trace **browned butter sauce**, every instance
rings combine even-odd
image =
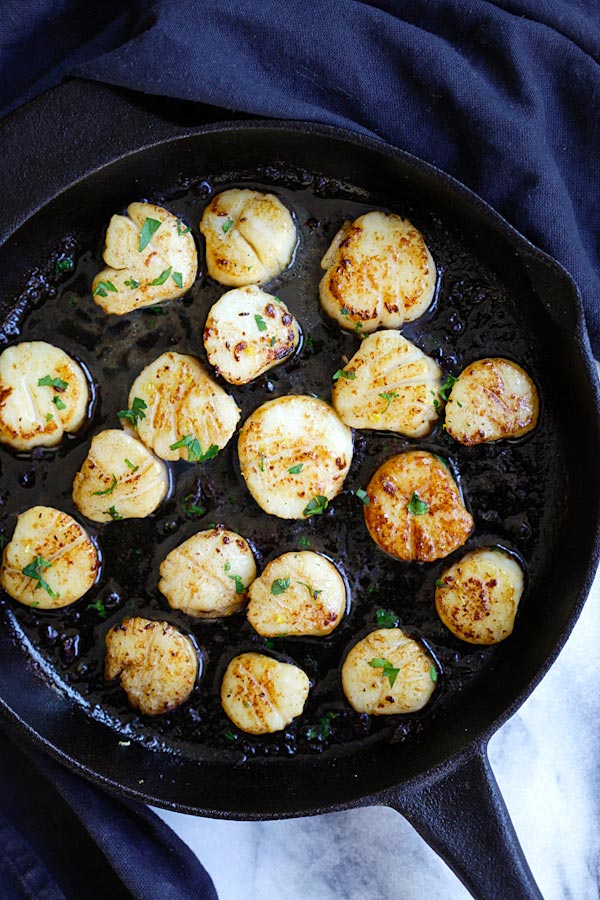
[[[216,459],[202,464],[172,464],[173,490],[156,514],[144,520],[125,520],[100,527],[84,522],[102,550],[103,566],[100,582],[85,598],[62,612],[35,612],[3,596],[0,605],[3,624],[42,655],[49,679],[126,739],[203,758],[227,753],[240,760],[252,757],[335,752],[364,740],[409,740],[415,731],[424,731],[438,710],[504,648],[479,649],[456,641],[440,623],[434,609],[434,584],[444,566],[475,545],[497,543],[519,555],[532,585],[553,539],[562,474],[552,413],[542,394],[540,425],[527,439],[465,448],[452,441],[439,423],[428,439],[417,441],[366,431],[355,433],[355,457],[343,492],[323,514],[303,521],[285,521],[266,516],[250,497],[239,474],[235,437]],[[84,521],[72,505],[71,486],[95,432],[118,426],[117,411],[126,407],[130,384],[141,368],[169,348],[206,359],[201,338],[208,309],[227,290],[200,273],[190,293],[165,307],[107,317],[92,301],[90,284],[100,267],[105,223],[99,221],[95,246],[80,247],[68,234],[52,258],[38,261],[36,273],[23,272],[24,291],[0,329],[2,345],[38,338],[56,344],[86,364],[96,388],[88,426],[55,450],[20,457],[1,447],[0,530],[10,538],[18,514],[35,503],[55,506]],[[157,590],[159,563],[172,548],[211,523],[221,523],[250,540],[260,570],[277,554],[307,546],[333,559],[345,577],[349,593],[349,612],[330,637],[264,640],[247,624],[243,611],[225,620],[198,621],[172,610]],[[342,222],[372,209],[387,208],[386,201],[309,174],[301,177],[271,170],[258,182],[227,173],[212,181],[199,177],[178,185],[168,194],[135,197],[164,205],[191,226],[203,261],[198,225],[204,207],[214,192],[236,186],[276,191],[294,213],[300,238],[293,265],[265,289],[283,299],[302,325],[303,339],[296,355],[248,386],[234,388],[222,382],[242,409],[242,419],[266,400],[289,393],[311,393],[330,401],[333,374],[356,350],[360,340],[321,315],[318,299],[319,261]],[[485,356],[505,356],[522,364],[540,385],[543,358],[534,333],[522,314],[519,297],[428,210],[407,203],[392,210],[410,218],[423,233],[438,267],[439,283],[435,304],[422,319],[404,328],[402,333],[456,377],[466,363]],[[448,458],[476,523],[467,545],[445,561],[427,565],[403,563],[381,554],[367,534],[360,500],[354,496],[383,459],[415,445]],[[109,628],[130,613],[167,620],[193,636],[202,658],[202,674],[189,702],[172,712],[152,719],[129,709],[122,688],[103,679],[104,635]],[[393,610],[403,628],[424,640],[441,671],[433,701],[420,715],[377,719],[355,714],[341,692],[340,667],[349,646],[376,626],[376,611]],[[313,683],[304,714],[282,733],[248,737],[233,727],[220,708],[218,685],[231,656],[246,650],[259,650],[301,666]],[[74,257],[74,271],[55,275],[55,262],[64,256]],[[186,500],[207,510],[203,516],[185,512]]]

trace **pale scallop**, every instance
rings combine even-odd
[[[514,558],[501,550],[493,548],[479,548],[468,553],[444,572],[436,583],[435,601],[438,614],[443,623],[457,638],[472,644],[488,645],[500,642],[512,633],[518,606],[524,590],[524,578],[522,569]]]
[[[188,227],[166,209],[149,203],[135,202],[127,207],[127,216],[113,215],[107,228],[103,257],[107,267],[95,276],[92,286],[93,300],[107,313],[122,315],[136,309],[178,298],[187,292],[194,282],[197,271],[197,253],[194,241]],[[152,223],[160,223],[142,250],[144,226],[148,219]]]
[[[302,519],[308,515],[310,506],[319,497],[331,500],[340,492],[352,461],[353,447],[351,430],[341,422],[334,410],[324,401],[308,396],[284,396],[266,403],[253,412],[241,429],[238,446],[241,471],[250,492],[260,507],[267,513],[286,519]]]
[[[308,676],[297,666],[281,662],[262,654],[249,652],[235,657],[227,666],[221,686],[221,703],[226,714],[239,729],[252,734],[265,734],[282,730],[303,712],[310,686]]]
[[[360,641],[349,651],[342,668],[342,687],[347,700],[356,712],[372,715],[386,715],[414,713],[422,709],[430,700],[435,688],[437,673],[433,660],[422,644],[408,636],[399,628],[376,630]],[[370,665],[379,661],[387,663],[391,669],[398,669],[393,685],[394,673],[384,674],[387,670],[382,666]]]
[[[242,287],[248,284],[263,284],[279,275],[291,262],[297,240],[296,229],[290,211],[275,194],[267,194],[242,188],[233,188],[214,197],[203,212],[200,229],[206,241],[206,263],[209,275],[217,281],[232,287]]]
[[[354,428],[396,432],[405,436],[415,438],[427,435],[438,420],[439,393],[442,383],[442,371],[436,363],[397,331],[385,330],[371,335],[365,339],[351,360],[347,363],[335,382],[332,394],[332,401],[337,413],[345,424]]]
[[[463,544],[473,529],[473,519],[465,507],[456,483],[448,468],[439,458],[425,451],[413,450],[390,458],[379,467],[368,484],[367,492],[370,502],[364,508],[365,521],[371,536],[381,549],[398,558],[408,561],[430,562],[448,555]]]
[[[346,591],[343,579],[335,566],[322,555],[309,551],[286,553],[270,562],[259,577],[250,585],[247,619],[257,632],[266,637],[285,635],[320,636],[330,634],[340,622],[346,609]]]
[[[219,526],[210,530],[199,532],[172,550],[161,563],[159,589],[166,598],[170,606],[192,616],[202,618],[214,618],[232,615],[243,606],[247,598],[246,590],[256,576],[256,567],[252,551],[246,540],[236,533]]]
[[[162,714],[179,706],[188,699],[195,685],[199,667],[198,657],[192,641],[169,623],[139,617],[127,618],[109,630],[106,636],[105,679],[111,681],[118,678],[127,695],[130,705],[151,716]]]
[[[283,302],[255,286],[249,286],[226,292],[209,311],[204,332],[204,344],[209,362],[222,377],[232,384],[240,385],[248,383],[292,355],[298,344],[300,333],[297,321]]]
[[[89,452],[73,482],[73,499],[76,506],[85,517],[99,523],[122,519],[147,517],[154,512],[166,497],[169,487],[169,478],[167,466],[138,440],[121,430],[111,429],[97,434],[92,440]]]
[[[504,358],[488,358],[474,362],[465,368],[453,385],[446,408],[446,430],[456,440],[466,445],[473,445],[503,439],[520,437],[531,431],[537,425],[539,410],[538,392],[530,376],[517,364]]]
[[[136,397],[145,402],[144,417],[138,420],[137,427],[139,438],[160,457],[166,460],[190,459],[190,449],[186,445],[173,449],[173,445],[187,438],[194,439],[198,442],[200,454],[205,454],[213,447],[223,449],[233,435],[241,413],[233,398],[212,380],[195,357],[170,351],[164,353],[142,371],[133,383],[129,395],[129,407],[132,408]]]
[[[42,341],[30,341],[11,346],[0,355],[0,442],[8,445],[19,451],[28,451],[38,447],[52,447],[59,444],[64,434],[77,432],[85,422],[90,396],[89,384],[83,369],[64,350]],[[58,387],[38,384],[48,376],[52,380],[58,380]]]
[[[83,527],[69,515],[57,509],[43,506],[36,506],[19,515],[14,533],[4,550],[0,578],[0,582],[5,591],[14,599],[25,605],[45,609],[61,608],[77,601],[91,588],[97,579],[100,563],[96,547]],[[33,566],[34,578],[26,575],[23,570]]]
[[[434,297],[436,282],[436,266],[420,232],[408,221],[395,214],[378,211],[372,211],[344,224],[334,238],[320,265],[327,271],[319,285],[320,300],[324,311],[346,329],[362,333],[374,332],[378,327],[397,328],[418,318],[428,309]]]

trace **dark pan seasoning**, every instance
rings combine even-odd
[[[72,235],[33,273],[0,329],[1,344],[44,339],[64,349],[87,366],[96,381],[91,418],[84,430],[52,451],[38,449],[29,457],[1,448],[0,533],[10,539],[18,513],[37,504],[52,505],[75,516],[98,542],[104,562],[100,582],[75,605],[55,612],[36,612],[2,595],[0,607],[4,627],[10,627],[30,657],[34,647],[47,677],[127,740],[205,760],[226,754],[237,761],[260,757],[343,752],[367,740],[405,741],[425,731],[441,709],[504,650],[503,644],[483,649],[459,642],[439,623],[434,606],[434,585],[442,570],[474,546],[496,544],[516,554],[525,568],[528,586],[520,605],[525,605],[559,525],[564,482],[557,427],[543,391],[545,360],[518,290],[476,257],[457,234],[407,195],[398,203],[326,179],[269,169],[258,182],[244,173],[224,173],[216,178],[183,181],[169,193],[139,197],[163,205],[187,222],[199,244],[198,221],[212,194],[235,185],[276,191],[293,212],[301,236],[293,265],[265,289],[283,299],[299,321],[304,335],[296,356],[241,389],[220,381],[242,409],[241,425],[250,412],[269,399],[289,393],[313,393],[329,401],[333,374],[357,349],[360,341],[320,313],[317,287],[321,276],[320,259],[342,222],[372,209],[390,209],[410,218],[423,234],[439,270],[438,294],[431,311],[401,332],[456,377],[467,363],[486,356],[504,356],[524,366],[540,389],[540,419],[537,429],[524,439],[466,448],[450,439],[439,422],[432,434],[421,441],[368,431],[354,432],[355,457],[343,491],[324,514],[302,521],[286,521],[265,515],[250,497],[239,474],[235,437],[216,459],[202,464],[172,463],[173,491],[154,516],[97,526],[81,518],[71,499],[71,486],[95,432],[118,426],[117,411],[126,407],[130,385],[141,369],[169,348],[198,356],[208,368],[201,338],[209,307],[228,289],[200,274],[189,294],[164,306],[134,312],[122,317],[107,316],[91,301],[91,280],[100,268],[106,221],[98,221],[95,246],[82,246]],[[302,549],[301,538],[339,565],[349,590],[349,612],[330,637],[263,639],[246,622],[244,612],[214,622],[193,619],[171,609],[157,589],[159,565],[168,551],[210,523],[220,523],[246,537],[255,551],[259,573],[269,560],[289,550]],[[381,553],[367,534],[360,500],[355,495],[382,460],[415,445],[448,458],[476,524],[468,543],[445,560],[426,565],[403,563]],[[152,718],[129,709],[122,688],[103,680],[104,635],[111,626],[130,614],[165,619],[193,636],[202,658],[200,680],[189,701],[174,712]],[[366,717],[352,712],[341,692],[340,667],[348,648],[377,625],[376,614],[380,609],[393,611],[402,627],[427,643],[439,666],[438,686],[431,703],[418,716]],[[219,703],[220,678],[231,657],[251,648],[297,664],[307,672],[313,685],[303,715],[283,732],[258,737],[243,734],[227,719]],[[75,270],[55,273],[56,260],[74,258]]]

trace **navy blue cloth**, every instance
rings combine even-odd
[[[594,350],[600,357],[600,13],[597,0],[243,0],[104,0],[97,4],[75,0],[0,0],[0,114],[5,114],[70,75],[90,79],[148,94],[199,102],[228,111],[325,122],[372,133],[446,170],[480,194],[531,240],[566,265],[581,289]],[[207,900],[216,896],[206,873],[174,835],[143,807],[107,796],[38,754],[31,768],[57,804],[62,802],[72,841],[78,841],[101,896],[150,898]],[[59,898],[95,895],[80,891],[77,872],[57,874],[60,847],[53,851],[18,811],[14,794],[0,784],[0,875],[3,897]],[[9,766],[10,751],[0,743],[0,758]],[[32,791],[23,784],[23,796],[35,806]]]
[[[307,119],[366,130],[443,168],[484,197],[525,235],[564,264],[580,286],[596,356],[600,356],[600,243],[598,236],[600,185],[600,6],[596,0],[309,0],[105,0],[100,5],[71,0],[4,0],[0,22],[0,108],[8,109],[70,73],[150,94],[185,99],[262,116]]]

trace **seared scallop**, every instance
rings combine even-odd
[[[241,471],[252,496],[265,512],[286,519],[302,518],[321,513],[341,490],[352,460],[353,447],[351,430],[341,422],[334,410],[324,401],[308,396],[284,396],[266,403],[253,412],[241,429],[238,446]]]
[[[94,278],[92,286],[93,300],[107,313],[122,315],[137,309],[179,297],[186,293],[193,284],[197,271],[197,252],[189,227],[164,208],[149,203],[135,202],[127,207],[127,216],[113,215],[107,228],[103,257],[107,267]]]
[[[196,534],[171,551],[161,563],[159,589],[173,608],[181,610],[189,615],[202,618],[214,618],[232,615],[243,606],[247,598],[246,590],[256,576],[256,567],[252,551],[246,540],[236,533],[219,527]]]
[[[133,383],[129,396],[129,408],[134,411],[138,408],[137,429],[140,439],[162,459],[174,461],[180,459],[197,462],[212,458],[227,444],[234,432],[241,413],[232,397],[212,380],[195,357],[174,352],[166,352],[145,368]]]
[[[261,575],[250,586],[247,619],[259,634],[268,637],[287,635],[320,636],[330,634],[340,622],[346,607],[346,591],[343,579],[335,566],[322,555],[309,551],[286,553],[269,563]]]
[[[252,285],[226,292],[210,310],[204,332],[204,344],[210,364],[230,383],[238,385],[245,384],[277,365],[293,353],[299,342],[299,325],[283,302]]]
[[[102,523],[110,521],[131,518],[143,518],[150,515],[165,499],[169,486],[169,477],[166,465],[151,452],[139,441],[117,428],[98,433],[92,440],[89,452],[73,482],[73,501],[82,514],[93,521]]]
[[[199,228],[206,240],[206,261],[209,275],[222,284],[234,287],[266,283],[281,273],[290,264],[297,239],[296,229],[290,212],[276,195],[247,189],[230,189],[215,196],[204,211]]]
[[[471,445],[503,439],[520,437],[534,429],[538,421],[539,403],[537,389],[528,374],[517,363],[501,358],[487,358],[475,362],[466,367],[453,384],[446,408],[446,430],[456,440],[466,445]]]
[[[373,211],[358,217],[354,222],[346,221],[337,234],[321,262],[321,267],[327,271],[319,285],[320,300],[324,311],[346,329],[362,333],[374,332],[378,327],[397,328],[418,318],[428,309],[434,297],[437,269],[421,234],[410,222],[392,213]]]
[[[0,575],[0,583],[6,592],[14,599],[25,605],[42,609],[54,609],[64,607],[80,599],[95,584],[100,566],[97,550],[84,528],[69,515],[52,507],[36,506],[19,515],[13,536],[5,548]]]
[[[400,628],[386,628],[374,631],[361,640],[349,652],[342,666],[342,687],[347,700],[356,712],[374,715],[387,715],[418,712],[429,702],[437,681],[437,670],[433,660],[422,644],[408,636]]]
[[[309,691],[309,680],[306,674],[297,666],[281,662],[264,655],[250,652],[235,657],[227,666],[221,686],[221,703],[226,714],[239,729],[252,734],[272,733],[283,729],[302,713]]]
[[[125,619],[109,630],[106,636],[105,677],[110,682],[118,677],[130,704],[146,715],[159,715],[177,707],[188,699],[195,685],[199,668],[198,657],[191,639],[165,621],[157,621],[139,617]]]
[[[437,364],[398,332],[386,330],[371,335],[364,340],[356,353],[343,369],[336,372],[332,400],[337,413],[345,424],[354,428],[396,432],[408,437],[422,437],[428,434],[438,419],[439,393],[442,382],[442,372]]]
[[[73,433],[79,430],[84,423],[90,398],[89,384],[82,368],[63,350],[43,341],[31,341],[8,347],[0,356],[0,441],[20,451],[27,451],[39,446],[52,447],[60,443],[64,433]]]
[[[459,561],[443,572],[441,577],[436,583],[435,599],[437,612],[445,626],[459,639],[474,644],[488,645],[500,642],[512,633],[517,610],[524,588],[523,570],[514,558],[500,549],[492,548],[479,548],[468,553]]]
[[[428,452],[416,450],[406,452],[389,459],[378,468],[367,487],[368,505],[364,506],[365,521],[371,536],[381,549],[398,558],[409,561],[430,562],[446,556],[464,544],[473,527],[473,519],[466,509],[455,481],[446,465],[439,458]]]

